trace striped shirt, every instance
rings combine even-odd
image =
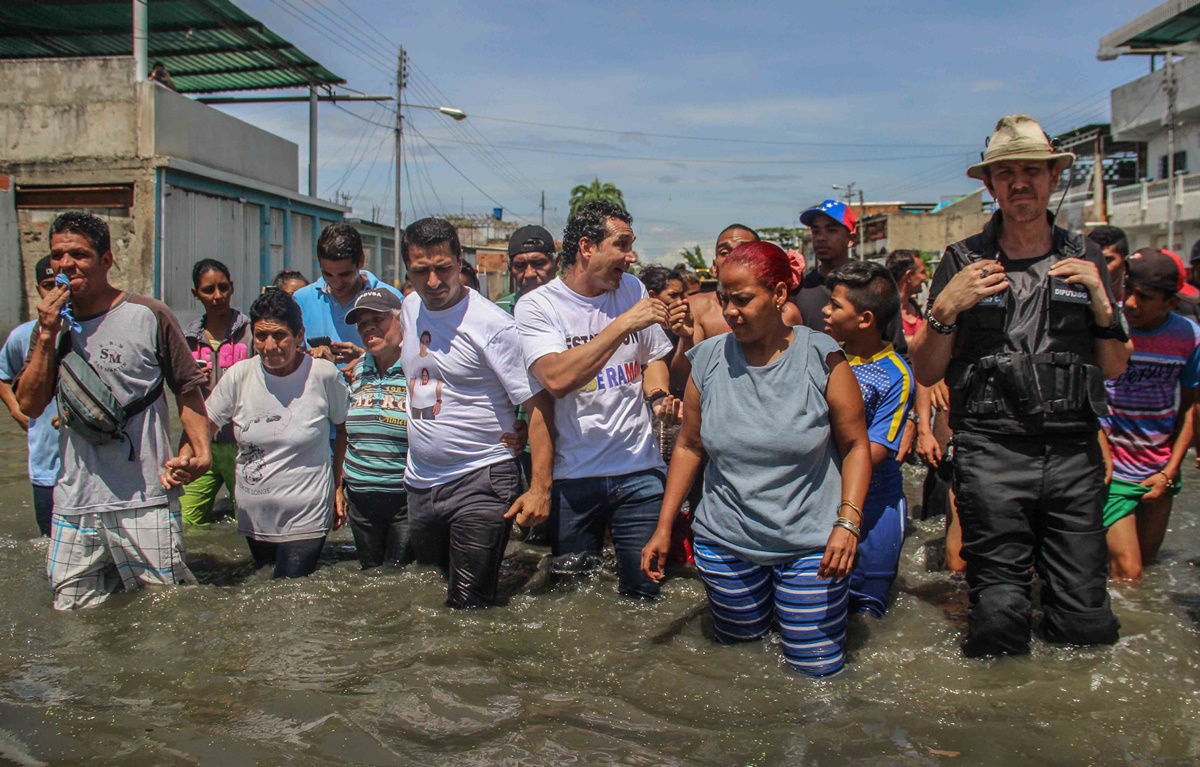
[[[1109,440],[1114,466],[1113,477],[1126,481],[1140,482],[1166,466],[1169,461],[1178,412],[1180,387],[1194,388],[1200,385],[1200,326],[1173,312],[1160,327],[1146,333],[1130,328],[1134,350],[1125,372],[1116,379],[1105,382],[1111,415],[1101,421]]]
[[[408,445],[407,430],[407,385],[399,358],[385,373],[378,372],[373,356],[368,352],[363,354],[350,389],[350,403],[346,422],[348,443],[344,466],[344,478],[347,486],[357,492],[403,492]]]
[[[901,468],[895,457],[898,450],[906,419],[913,406],[913,380],[909,367],[888,342],[881,351],[868,358],[846,355],[860,386],[870,441],[885,446],[888,450],[888,457],[873,470],[870,487],[873,489],[897,478]]]

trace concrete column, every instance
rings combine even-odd
[[[147,80],[149,70],[148,53],[148,27],[147,0],[132,0],[133,26],[133,42],[136,73],[136,82],[143,82]]]

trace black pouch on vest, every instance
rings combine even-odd
[[[1026,416],[1040,414],[1045,408],[1034,365],[1028,354],[1015,353],[996,356],[996,380],[1013,410],[1015,416]]]

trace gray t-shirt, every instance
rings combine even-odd
[[[701,394],[701,436],[709,461],[705,472],[702,498],[694,523],[695,535],[714,541],[746,561],[770,567],[824,549],[836,518],[841,494],[840,456],[832,435],[825,389],[829,374],[826,356],[841,349],[828,335],[796,326],[792,343],[780,357],[765,366],[749,366],[733,334],[723,334],[702,342],[687,353],[692,365],[692,378]]]
[[[169,499],[159,480],[164,463],[175,454],[168,433],[169,414],[166,398],[161,396],[155,403],[129,420],[125,431],[131,441],[94,445],[67,427],[58,431],[62,466],[54,492],[54,513],[72,516],[88,513],[165,506]],[[115,306],[100,315],[88,318],[76,317],[83,332],[70,334],[74,350],[86,359],[120,402],[128,403],[145,396],[160,379],[177,395],[200,387],[204,381],[172,312],[160,301],[128,293]],[[130,443],[134,452],[134,461],[130,460]]]
[[[346,421],[349,395],[337,366],[327,360],[316,360],[305,354],[297,370],[283,377],[265,372],[260,356],[239,362],[227,370],[207,401],[209,417],[218,427],[231,422],[238,447],[235,487],[239,533],[259,541],[282,542],[320,538],[329,532],[333,519],[334,485],[329,429]]]

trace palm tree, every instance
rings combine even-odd
[[[685,248],[680,250],[680,256],[684,258],[690,268],[694,270],[707,268],[707,263],[702,253],[701,246],[698,244],[690,248]]]
[[[605,200],[615,203],[624,209],[625,205],[622,193],[619,188],[610,183],[601,183],[597,177],[589,185],[579,185],[572,189],[570,197],[570,216],[574,216],[578,209],[586,203],[599,200]]]

